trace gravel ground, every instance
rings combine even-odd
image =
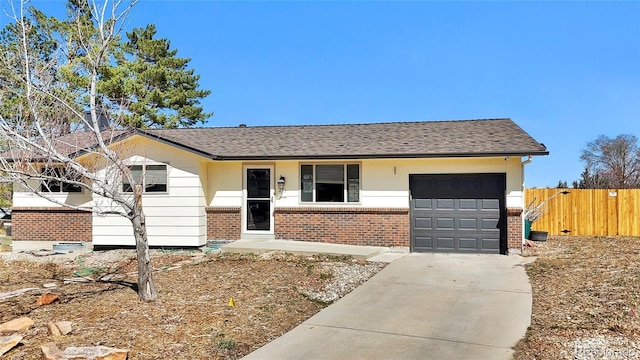
[[[337,262],[324,262],[319,264],[320,271],[324,273],[328,273],[332,274],[330,282],[324,285],[324,287],[319,291],[308,290],[303,293],[312,299],[328,303],[332,303],[347,294],[374,275],[384,267],[384,264],[379,263],[359,264],[348,264]]]
[[[91,266],[110,266],[118,263],[125,259],[135,257],[135,250],[131,249],[115,249],[117,250],[95,251],[76,251],[63,254],[58,254],[48,250],[37,250],[14,252],[0,252],[0,259],[7,261],[28,261],[40,263],[48,263],[65,264],[69,265],[77,261],[77,257],[82,257],[87,264]],[[167,251],[154,249],[150,249],[150,256],[156,256],[164,254],[185,255],[191,255],[198,254],[201,252],[193,250]]]

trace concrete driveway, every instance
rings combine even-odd
[[[494,359],[511,359],[513,352],[511,348],[523,337],[530,322],[532,300],[530,283],[522,265],[527,260],[517,256],[490,255],[423,254],[413,253],[393,262],[363,285],[281,337],[248,355],[244,359]]]

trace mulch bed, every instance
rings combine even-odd
[[[531,325],[525,338],[516,345],[515,359],[619,359],[640,358],[640,237],[595,237],[553,236],[546,242],[538,242],[536,247],[526,249],[524,255],[538,256],[537,260],[526,267],[532,285],[533,297],[533,308]]]
[[[254,255],[208,255],[198,258],[199,263],[186,263],[179,267],[171,267],[177,262],[192,259],[190,254],[157,254],[152,257],[158,300],[146,303],[139,300],[135,291],[124,282],[95,282],[63,284],[63,279],[74,277],[73,271],[86,270],[88,261],[81,266],[75,261],[67,263],[46,263],[21,260],[9,262],[0,261],[0,293],[28,287],[41,287],[45,283],[56,281],[59,287],[48,290],[60,296],[60,300],[49,305],[35,306],[36,300],[44,291],[30,292],[10,299],[0,300],[0,323],[22,316],[29,316],[36,324],[24,334],[23,343],[6,354],[2,359],[40,359],[40,345],[52,341],[61,349],[70,346],[105,346],[130,349],[129,359],[232,359],[241,357],[280,336],[328,305],[303,295],[304,290],[319,291],[331,280],[331,275],[319,270],[317,263],[330,261],[353,263],[351,259],[331,259],[324,257],[302,257],[284,254],[264,259]],[[109,272],[126,276],[125,281],[135,281],[130,272],[135,270],[135,262],[131,257],[109,265]],[[72,321],[73,331],[69,336],[53,336],[48,334],[46,323],[50,321]],[[232,297],[236,306],[228,306]]]

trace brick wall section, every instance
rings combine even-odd
[[[87,211],[82,211],[66,208],[22,208],[14,207],[12,210],[12,241],[92,241],[92,213]]]
[[[295,208],[275,208],[275,239],[281,239],[356,245],[381,246],[397,246],[408,247],[410,240],[409,209],[397,208],[386,209],[368,208],[343,208],[339,207],[325,208],[305,207]]]
[[[207,239],[212,240],[238,240],[241,236],[241,207],[206,207],[207,219]]]
[[[522,251],[523,229],[523,224],[521,216],[523,209],[519,208],[507,208],[507,247],[509,252],[514,252],[516,253]]]

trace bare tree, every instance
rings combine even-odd
[[[585,187],[591,187],[595,186],[613,188],[640,188],[640,148],[638,144],[638,139],[636,136],[623,134],[613,138],[602,135],[595,140],[587,143],[586,148],[582,150],[581,159],[586,165],[582,181]]]
[[[138,271],[138,294],[141,300],[154,301],[157,296],[152,276],[145,220],[142,204],[142,181],[134,176],[126,159],[131,150],[118,141],[132,130],[119,125],[117,116],[111,120],[109,129],[104,127],[100,120],[107,112],[97,90],[100,69],[109,63],[111,46],[117,41],[124,22],[136,0],[131,0],[126,4],[119,0],[87,3],[97,31],[89,33],[81,22],[74,28],[83,56],[73,63],[73,70],[89,79],[74,103],[69,96],[61,96],[64,85],[56,78],[57,72],[51,70],[68,62],[63,39],[59,39],[54,53],[45,60],[32,53],[29,41],[30,24],[27,20],[25,3],[11,4],[13,22],[17,25],[19,45],[16,52],[2,55],[0,72],[6,77],[2,81],[15,86],[4,87],[2,96],[20,97],[19,109],[10,116],[0,116],[0,143],[4,152],[0,158],[0,181],[12,181],[22,191],[28,191],[61,206],[103,214],[116,214],[129,220],[133,228],[137,253]],[[60,187],[80,188],[93,195],[89,205],[73,205],[54,195]],[[70,123],[82,127],[85,131],[69,131]],[[133,192],[122,192],[122,182],[129,184]]]

